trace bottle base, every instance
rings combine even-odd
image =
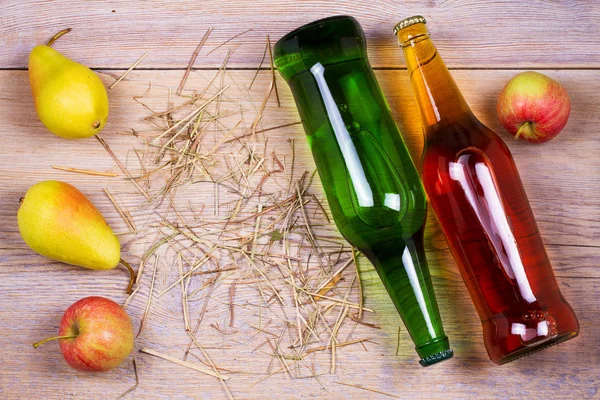
[[[524,357],[534,353],[538,352],[547,348],[561,343],[578,336],[578,331],[571,332],[567,332],[559,335],[549,340],[534,346],[527,347],[523,347],[516,350],[507,354],[496,360],[492,360],[495,364],[501,365]]]

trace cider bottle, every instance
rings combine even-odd
[[[276,43],[274,51],[275,64],[291,88],[330,208],[334,220],[342,235],[372,262],[414,341],[421,365],[426,366],[453,356],[442,325],[423,248],[423,232],[426,219],[426,198],[418,174],[400,135],[368,61],[364,34],[358,22],[352,17],[338,16],[312,22],[289,33]]]
[[[422,158],[422,179],[431,204],[436,214],[483,325],[484,339],[488,354],[493,363],[502,364],[577,336],[579,329],[578,319],[560,291],[512,156],[504,142],[473,115],[431,40],[423,17],[417,16],[400,21],[393,30],[403,50],[410,78],[420,113],[425,135],[425,145]]]

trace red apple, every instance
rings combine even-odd
[[[558,82],[543,74],[532,71],[527,71],[518,74],[509,81],[500,93],[497,104],[497,112],[501,123],[507,131],[517,138],[522,138],[530,142],[539,143],[548,141],[556,136],[566,125],[570,112],[570,100],[567,92]]]
[[[107,371],[121,364],[129,355],[133,348],[133,330],[129,316],[121,306],[114,301],[101,297],[87,297],[76,302],[67,309],[62,318],[59,328],[59,336],[49,338],[34,344],[34,348],[50,340],[58,339],[64,358],[71,367],[83,371]]]

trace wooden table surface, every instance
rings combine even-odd
[[[132,356],[120,367],[107,373],[90,374],[73,371],[63,360],[56,342],[34,350],[30,343],[55,334],[64,309],[83,296],[102,295],[125,305],[124,271],[90,271],[53,262],[32,252],[20,238],[16,220],[18,201],[30,185],[49,178],[71,182],[89,196],[116,232],[127,232],[127,225],[103,190],[108,188],[120,205],[129,210],[138,227],[156,216],[102,146],[94,138],[70,142],[50,134],[37,119],[28,82],[27,57],[33,45],[44,43],[59,30],[69,27],[74,29],[53,46],[64,54],[95,69],[107,86],[147,51],[148,57],[109,93],[111,114],[102,136],[130,171],[140,171],[134,150],[147,148],[145,132],[157,132],[145,118],[150,112],[132,97],[143,96],[143,103],[155,110],[165,110],[170,93],[176,90],[194,50],[209,27],[214,27],[185,86],[189,90],[203,90],[230,54],[222,80],[233,88],[223,95],[234,108],[252,95],[252,103],[233,135],[247,133],[272,79],[267,60],[248,90],[263,56],[267,34],[273,42],[293,28],[322,17],[339,14],[354,15],[365,29],[371,62],[413,157],[419,159],[423,138],[402,55],[390,30],[402,18],[420,13],[427,18],[432,37],[476,116],[505,139],[515,159],[562,291],[580,318],[580,337],[501,367],[489,362],[482,341],[480,323],[438,225],[430,212],[426,236],[427,254],[445,328],[455,352],[455,359],[427,368],[421,368],[411,342],[383,288],[369,264],[359,261],[366,309],[360,324],[346,317],[340,328],[341,341],[367,340],[337,349],[332,374],[332,351],[316,351],[305,358],[303,369],[265,344],[272,335],[277,341],[277,316],[266,309],[257,323],[257,289],[251,284],[240,284],[245,276],[237,270],[223,277],[212,293],[201,274],[189,283],[199,297],[190,299],[187,312],[193,325],[204,315],[195,339],[228,378],[226,385],[233,398],[484,398],[579,399],[600,397],[600,139],[600,3],[591,1],[336,1],[259,0],[251,2],[195,1],[3,1],[0,21],[0,217],[3,222],[0,232],[0,398],[116,399],[136,383],[132,359],[136,360],[139,383],[125,398],[228,398],[224,387],[216,378],[140,351],[144,347],[182,360],[190,339],[183,322],[182,289],[178,286],[159,296],[180,274],[167,253],[155,267],[148,261],[139,283],[139,289],[126,305],[137,333],[147,304],[151,304]],[[498,124],[494,103],[503,85],[522,69],[540,70],[564,84],[572,99],[572,114],[564,132],[551,142],[538,146],[512,140]],[[280,108],[272,94],[257,126],[263,130],[285,124],[293,125],[265,131],[253,145],[260,148],[268,138],[268,152],[286,161],[286,177],[289,172],[292,138],[295,149],[295,180],[314,166],[291,95],[286,83],[277,75]],[[194,206],[182,212],[204,219],[225,218],[227,209],[217,215],[213,187],[190,185],[179,188],[178,195]],[[155,236],[122,234],[123,256],[137,264]],[[356,271],[349,267],[330,295],[357,299]],[[273,279],[273,284],[284,299],[282,309],[293,310],[293,294],[284,279]],[[55,170],[52,165],[117,173],[117,177],[101,177]],[[205,356],[195,344],[186,362],[208,368]],[[331,222],[317,229],[339,239]],[[311,346],[326,346],[330,337],[323,333]],[[323,200],[321,185],[316,181],[310,191]],[[237,268],[245,272],[251,267],[243,260]],[[286,323],[297,324],[293,312]],[[139,136],[124,134],[133,128]]]

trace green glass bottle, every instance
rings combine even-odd
[[[276,66],[291,88],[326,195],[335,222],[342,235],[372,262],[403,320],[415,344],[423,367],[452,357],[453,353],[443,329],[423,248],[423,235],[426,218],[426,198],[417,172],[368,61],[364,34],[356,19],[346,16],[337,16],[316,21],[291,32],[278,41],[274,50]]]

